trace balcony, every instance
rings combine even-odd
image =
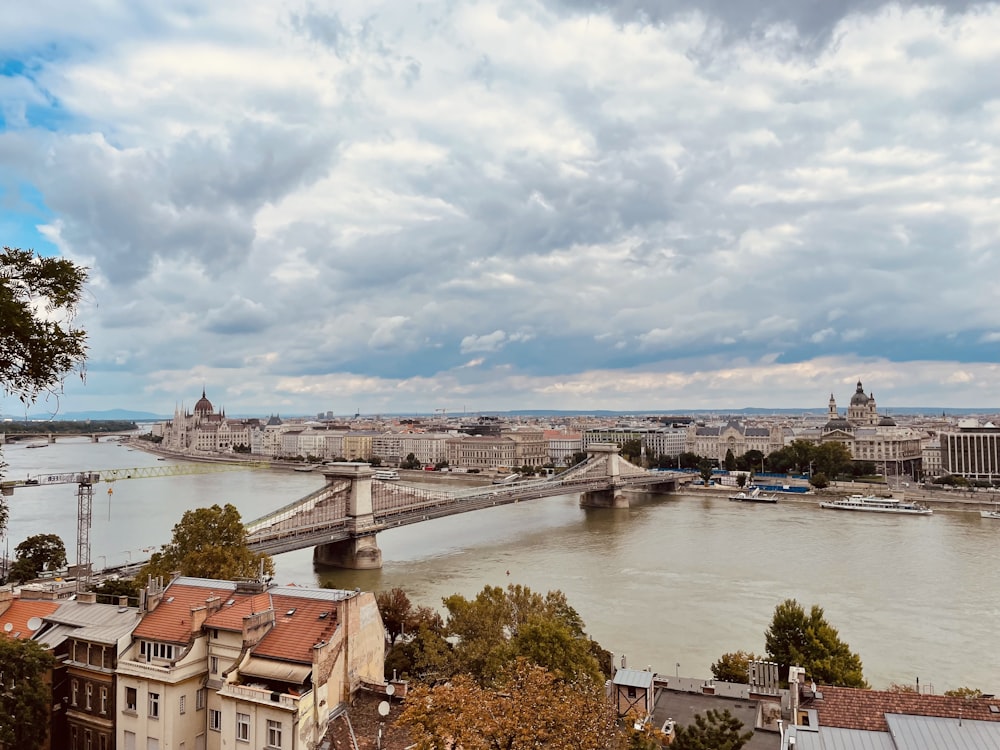
[[[293,711],[297,711],[300,696],[296,696],[271,690],[263,686],[224,684],[219,692],[219,696],[274,706]]]

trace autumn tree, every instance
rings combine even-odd
[[[710,708],[705,715],[695,714],[695,723],[687,726],[677,726],[675,740],[670,746],[672,750],[739,750],[754,736],[752,731],[741,733],[744,724],[727,710],[721,712]]]
[[[405,708],[398,721],[409,730],[417,750],[436,750],[443,747],[460,747],[464,750],[525,750],[544,747],[548,750],[616,750],[623,746],[623,734],[601,687],[585,681],[578,684],[565,682],[525,659],[517,659],[499,674],[495,687],[484,687],[467,675],[459,675],[447,683],[433,687],[417,685],[408,694]]]
[[[814,604],[808,614],[796,600],[789,599],[777,605],[769,628],[765,633],[765,642],[768,658],[778,664],[782,679],[787,679],[789,667],[793,665],[802,667],[810,678],[818,683],[835,686],[867,688],[867,684],[863,677],[862,661],[839,636],[839,632],[825,620],[823,609]]]
[[[752,652],[741,650],[724,654],[710,666],[714,679],[725,682],[747,683],[749,676],[749,663],[760,659]]]
[[[414,607],[405,591],[398,587],[385,591],[376,592],[376,600],[391,646],[395,645],[397,639],[407,633],[415,633],[418,628],[423,625],[440,632],[443,628],[443,621],[440,615],[432,609],[424,606]]]
[[[9,576],[11,580],[22,582],[34,579],[43,571],[57,570],[66,566],[67,562],[65,545],[60,537],[54,534],[38,534],[29,537],[17,545],[15,549],[15,561],[10,570]]]
[[[5,246],[0,254],[0,346],[0,383],[5,394],[15,395],[26,404],[34,402],[41,392],[55,390],[69,373],[76,370],[82,373],[87,350],[85,331],[72,325],[87,277],[87,270],[63,258],[38,256],[34,252]]]
[[[210,507],[186,511],[179,523],[174,526],[172,540],[159,552],[155,553],[136,577],[140,581],[147,580],[148,575],[169,580],[175,572],[188,576],[228,580],[259,577],[261,570],[268,575],[274,575],[273,561],[268,555],[251,551],[247,546],[247,532],[236,507],[229,503],[222,507],[216,504]]]
[[[828,441],[815,447],[814,456],[816,473],[822,473],[829,477],[836,477],[849,471],[852,463],[852,456],[850,450],[844,443],[836,441]]]
[[[54,664],[54,657],[37,642],[0,636],[0,674],[2,681],[0,688],[0,747],[33,750],[43,747],[49,726],[49,713],[52,701],[51,687],[44,678]]]

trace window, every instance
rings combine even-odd
[[[249,742],[250,728],[250,717],[248,714],[238,713],[236,715],[236,737],[237,741]]]
[[[79,750],[79,731],[77,725],[70,725],[70,736],[71,750]]]
[[[84,750],[93,750],[93,735],[92,730],[88,729],[84,729]]]
[[[152,658],[167,660],[172,660],[174,657],[174,645],[148,641],[140,641],[140,654],[148,660]]]
[[[179,713],[183,715],[186,711],[186,695],[181,695],[179,698]]]
[[[209,729],[215,731],[221,731],[221,711],[212,709],[209,709]]]
[[[108,688],[103,686],[100,689],[100,714],[107,714],[108,710]]]
[[[210,659],[210,670],[212,674],[217,674],[219,670],[219,661],[218,657],[212,656]]]
[[[79,685],[77,680],[73,679],[71,682],[71,705],[77,706],[78,700]]]
[[[85,707],[87,711],[92,710],[93,685],[88,682],[85,686]]]
[[[148,698],[148,714],[150,718],[159,718],[159,693],[150,692]]]
[[[109,750],[110,744],[110,736],[102,733],[99,737],[99,750]]]
[[[206,705],[206,688],[201,688],[196,691],[196,710],[203,710]]]
[[[272,720],[267,720],[267,741],[268,747],[275,748],[281,748],[282,744],[282,726],[281,722]]]
[[[126,709],[133,712],[137,711],[137,689],[132,687],[125,687],[125,699]]]

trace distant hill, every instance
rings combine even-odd
[[[167,417],[148,412],[119,409],[109,409],[111,410],[70,412],[52,414],[47,412],[29,412],[28,420],[89,421],[113,420],[120,421],[154,421],[167,419]],[[23,415],[4,414],[3,418],[10,418],[19,421],[24,419]]]

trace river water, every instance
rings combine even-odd
[[[932,518],[823,511],[811,500],[756,506],[696,495],[636,495],[629,510],[582,510],[576,496],[563,496],[478,511],[388,531],[378,536],[385,566],[379,571],[313,571],[311,549],[276,556],[276,581],[374,590],[401,586],[415,603],[440,607],[441,598],[456,592],[471,597],[486,585],[524,584],[539,592],[560,588],[585,621],[589,633],[606,648],[627,656],[630,667],[650,665],[660,673],[710,678],[709,665],[726,650],[764,651],[764,634],[776,604],[787,598],[822,606],[828,620],[863,661],[867,680],[879,689],[893,682],[932,686],[938,692],[965,685],[1000,693],[1000,651],[992,647],[1000,621],[1000,567],[996,563],[1000,523],[968,512],[937,510]],[[142,559],[166,541],[185,509],[232,502],[248,521],[321,487],[323,477],[304,473],[241,471],[116,482],[109,497],[106,484],[95,485],[91,558],[96,568]],[[21,444],[4,446],[8,480],[43,473],[158,465],[154,456],[119,445],[69,439],[36,451]],[[33,533],[57,533],[64,539],[71,562],[76,550],[76,485],[24,487],[10,497],[9,548]]]

